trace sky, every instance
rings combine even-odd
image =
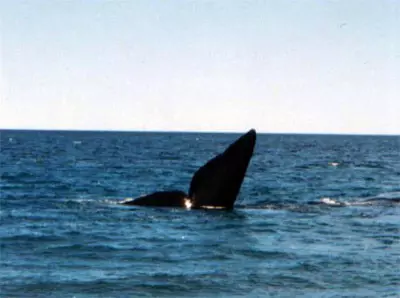
[[[25,129],[129,130],[164,131],[213,131],[242,132],[252,128],[264,133],[305,133],[400,134],[400,4],[398,0],[310,1],[183,0],[82,1],[40,0],[34,1],[0,0],[0,128]]]

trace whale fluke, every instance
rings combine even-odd
[[[209,161],[195,172],[190,184],[189,195],[193,202],[193,206],[220,206],[228,209],[232,209],[245,175],[249,163],[252,156],[256,140],[256,131],[252,129],[229,146],[222,154],[218,155]]]
[[[256,141],[256,131],[253,128],[233,143],[222,153],[213,158],[195,172],[191,181],[189,190],[189,194],[178,190],[157,192],[131,200],[122,202],[121,204],[132,205],[168,207],[177,207],[213,209],[232,209],[239,192],[251,158],[253,154]]]

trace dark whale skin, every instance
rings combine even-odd
[[[196,171],[193,176],[190,185],[189,194],[179,190],[164,191],[160,191],[131,200],[122,201],[121,204],[128,205],[164,207],[182,207],[196,209],[202,208],[207,209],[233,209],[236,199],[238,195],[256,144],[256,131],[251,129],[234,142],[222,153],[214,157]]]

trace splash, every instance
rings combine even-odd
[[[347,206],[350,204],[347,202],[342,202],[332,199],[328,197],[323,197],[325,198],[321,198],[320,201],[323,205],[324,204],[332,206]]]
[[[191,209],[192,205],[193,205],[190,199],[184,199],[184,204],[187,209]]]

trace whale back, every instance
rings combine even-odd
[[[232,209],[235,201],[240,190],[248,166],[253,153],[256,140],[256,133],[253,128],[229,146],[226,150],[209,161],[195,172],[190,184],[189,195],[192,201],[194,208],[217,208]]]
[[[129,199],[122,202],[120,204],[129,205],[147,206],[164,207],[185,207],[185,199],[188,196],[184,192],[177,190],[173,190],[171,191],[160,191],[134,199]]]

